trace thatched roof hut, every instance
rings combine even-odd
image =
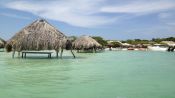
[[[66,37],[63,33],[59,31],[54,27],[47,22],[47,21],[43,19],[40,19],[33,22],[33,23],[28,26],[27,26],[13,36],[7,43],[7,51],[12,51],[12,49],[19,52],[23,50],[35,50],[33,51],[42,50],[54,50],[58,51],[61,46],[66,42],[64,42],[66,38]],[[12,48],[9,48],[10,47]]]
[[[170,46],[175,46],[175,42],[171,41],[162,41],[161,44],[164,44]]]
[[[9,52],[13,50],[13,51],[17,51],[19,52],[24,50],[29,51],[49,50],[54,50],[58,52],[60,48],[61,47],[65,46],[67,39],[66,41],[66,36],[61,32],[58,30],[53,26],[46,21],[47,20],[41,19],[39,19],[35,21],[28,26],[27,26],[17,33],[7,42],[6,49]]]
[[[97,49],[96,48],[102,47],[97,41],[89,36],[82,36],[78,38],[73,42],[73,48],[79,50],[95,49],[93,48]]]
[[[4,48],[5,46],[6,41],[1,38],[0,39],[0,48]]]

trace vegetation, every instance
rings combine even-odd
[[[149,44],[151,42],[149,40],[145,40],[137,39],[133,39],[135,40],[131,40],[121,41],[124,43],[128,43],[133,45],[142,44]]]
[[[160,43],[162,41],[174,41],[175,43],[175,37],[170,37],[166,38],[154,38],[151,40],[157,43]]]
[[[170,37],[166,38],[154,38],[151,40],[145,40],[137,39],[131,40],[131,39],[124,41],[121,42],[123,43],[128,43],[133,45],[142,44],[153,44],[157,43],[161,44],[162,41],[174,41],[175,43],[175,37]]]
[[[131,39],[123,41],[120,42],[125,43],[126,43],[134,45],[143,44],[141,45],[146,44],[154,44],[158,43],[159,44],[163,44],[160,42],[165,41],[174,41],[175,43],[175,37],[170,37],[166,38],[153,38],[152,40],[138,39],[132,39],[134,40]],[[111,45],[111,46],[115,47],[119,47],[122,45],[118,42],[114,42],[116,41],[109,43],[111,44],[106,43],[108,42],[101,37],[97,36],[95,37],[91,37],[93,38],[103,46]]]
[[[120,41],[123,43],[126,43],[134,45],[143,44],[157,44],[155,43],[160,44],[164,44],[160,42],[165,41],[174,41],[175,43],[175,37],[169,37],[167,38],[154,38],[150,40],[140,39],[132,39]],[[119,47],[122,45],[120,43],[115,41],[108,44],[106,39],[105,41],[102,37],[98,36],[93,36],[92,38],[94,39],[103,46],[111,45],[111,46],[115,47]],[[74,40],[78,37],[74,36],[72,36],[70,37],[74,39],[72,40]]]
[[[112,47],[121,47],[121,43],[117,42],[112,42],[110,43]]]
[[[103,46],[106,46],[107,45],[107,41],[103,39],[104,38],[97,36],[93,36],[95,37],[91,37],[94,39]]]
[[[154,38],[150,40],[140,39],[132,39],[124,40],[120,41],[123,43],[127,43],[132,45],[136,45],[141,44],[141,45],[146,44],[165,44],[160,42],[165,41],[174,41],[175,43],[175,37],[169,37],[167,38]],[[118,47],[122,46],[120,45],[122,44],[116,41],[114,41],[110,43],[107,42],[111,40],[106,40],[103,38],[99,36],[93,36],[92,38],[94,39],[103,46],[107,46]],[[75,36],[70,36],[71,39],[73,39],[73,41],[77,39],[77,37]]]
[[[70,36],[68,37],[70,41],[71,39],[72,42],[76,40],[78,38],[75,36]]]

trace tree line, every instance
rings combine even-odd
[[[175,43],[175,37],[168,37],[166,38],[154,38],[150,40],[140,39],[135,39],[121,40],[122,43],[126,43],[134,45],[143,44],[157,44],[155,43],[159,44],[163,41],[174,41]],[[110,40],[105,40],[105,39],[99,36],[92,36],[93,40],[94,39],[103,46],[107,46],[109,44],[108,41]],[[114,46],[116,46],[116,47],[121,45],[121,43],[117,42],[114,41],[114,42],[109,43]],[[73,40],[76,40],[77,37],[76,36],[72,36]]]

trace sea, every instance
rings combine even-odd
[[[75,51],[76,58],[74,59],[70,51],[63,51],[63,58],[55,58],[55,54],[53,54],[51,59],[47,58],[47,55],[27,55],[27,58],[23,59],[16,54],[14,59],[12,57],[12,53],[0,52],[0,98],[175,98],[175,52],[136,51],[105,51],[98,53],[77,53]]]

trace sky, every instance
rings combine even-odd
[[[10,39],[13,35],[29,24],[38,19],[43,18],[47,20],[51,24],[68,36],[79,36],[83,35],[96,36],[100,36],[106,39],[116,40],[137,39],[149,39],[156,38],[171,37],[171,36],[175,37],[175,0],[0,0],[0,37],[6,40]]]

